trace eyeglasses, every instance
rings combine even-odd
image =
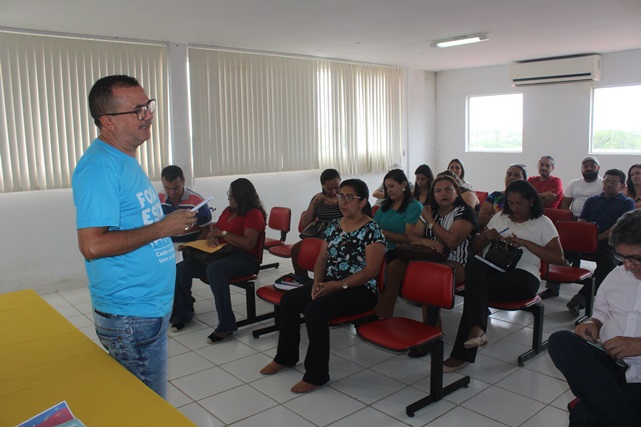
[[[340,202],[344,202],[342,201],[349,203],[356,199],[360,200],[364,198],[350,194],[346,194],[338,193],[336,194],[337,200]]]
[[[627,260],[631,264],[637,266],[641,265],[641,257],[625,256],[616,252],[613,251],[612,256],[619,262],[623,263]]]
[[[228,199],[229,199],[233,198],[232,193],[229,191],[227,191],[227,195]]]
[[[138,107],[131,111],[115,113],[108,113],[100,115],[102,116],[113,116],[129,114],[136,114],[138,120],[141,121],[145,119],[147,115],[147,112],[152,113],[156,112],[156,100],[151,98],[147,103],[143,105]]]
[[[605,185],[618,185],[622,183],[618,180],[615,180],[603,179],[602,182]]]

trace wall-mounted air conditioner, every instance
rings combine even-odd
[[[578,56],[541,60],[527,61],[516,63],[511,66],[511,81],[513,86],[522,86],[548,84],[585,81],[599,81],[601,76],[601,55],[585,55],[583,56]]]

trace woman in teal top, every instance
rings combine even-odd
[[[388,269],[398,263],[403,263],[397,258],[395,248],[397,244],[409,242],[409,234],[418,220],[422,210],[422,204],[414,199],[406,176],[403,171],[397,169],[387,173],[384,178],[384,187],[385,199],[374,217],[382,230],[386,240],[386,257]],[[379,295],[379,301],[377,305],[377,314],[382,317],[389,317],[390,306],[392,313],[394,304],[398,296],[400,286],[389,288],[386,281],[385,289],[383,293]]]
[[[410,190],[408,180],[404,172],[400,168],[387,173],[384,178],[384,189],[385,199],[376,213],[374,218],[381,228],[387,242],[386,247],[386,257],[388,263],[397,258],[394,251],[396,244],[408,242],[408,234],[412,229],[422,211],[422,206],[419,202],[415,200]]]

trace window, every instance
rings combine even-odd
[[[641,154],[641,148],[641,92],[641,85],[633,86],[612,87],[604,88],[595,88],[593,95],[592,128],[591,153],[627,154]]]
[[[523,99],[522,94],[508,94],[504,95],[480,96],[468,97],[467,114],[467,136],[466,151],[471,152],[522,152],[523,114]]]
[[[138,159],[146,173],[153,179],[160,179],[161,166],[169,160],[168,133],[169,125],[166,47],[162,45],[128,43],[0,32],[0,192],[70,188],[72,171],[77,162],[98,132],[89,112],[87,98],[90,88],[97,79],[112,74],[128,74],[136,77],[146,90],[149,97],[159,99],[151,139],[138,150]]]
[[[397,68],[349,64],[323,60],[200,48],[189,48],[189,65],[192,138],[195,176],[199,177],[247,173],[289,171],[334,167],[346,174],[385,170],[390,159],[400,159],[402,139],[402,70]]]

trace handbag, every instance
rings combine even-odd
[[[512,270],[515,268],[523,253],[522,249],[510,245],[503,241],[493,241],[486,253],[482,258],[487,263],[498,270],[504,272]]]
[[[196,248],[191,246],[186,246],[182,247],[183,257],[185,258],[189,258],[201,264],[206,266],[212,262],[238,252],[241,250],[230,244],[226,244],[214,252],[207,252]]]
[[[396,256],[402,261],[408,263],[411,261],[422,261],[441,262],[446,261],[449,255],[449,248],[444,247],[442,254],[433,249],[424,247],[417,247],[404,243],[395,245]]]
[[[304,228],[300,234],[300,238],[303,239],[311,237],[322,238],[330,222],[324,221],[313,221]]]

